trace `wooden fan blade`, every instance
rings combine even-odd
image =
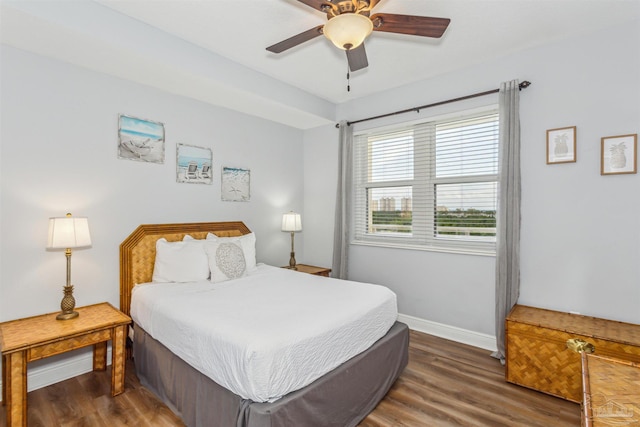
[[[327,5],[328,3],[327,1],[319,0],[297,0],[300,2],[306,5],[318,10],[322,12],[326,12],[323,9],[323,5]],[[330,3],[328,7],[331,7]]]
[[[369,5],[369,9],[371,9],[375,7],[379,2],[381,0],[370,0]]]
[[[368,67],[368,61],[364,45],[364,42],[361,45],[354,49],[347,50],[346,53],[348,61],[349,68],[352,72]]]
[[[275,53],[280,53],[284,51],[314,38],[322,34],[322,29],[325,25],[320,25],[316,27],[303,32],[266,48],[266,50]]]
[[[382,13],[371,16],[374,26],[373,31],[379,31],[388,32],[412,35],[428,37],[439,38],[443,35],[451,20],[447,18],[425,17],[409,15],[389,14]]]

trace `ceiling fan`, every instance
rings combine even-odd
[[[368,67],[368,61],[363,41],[374,31],[379,31],[435,38],[440,38],[450,23],[450,19],[443,18],[381,13],[370,16],[371,11],[381,0],[297,0],[302,3],[326,14],[328,19],[326,24],[317,26],[266,48],[269,52],[280,53],[323,34],[339,48],[345,50],[350,70],[355,71]]]

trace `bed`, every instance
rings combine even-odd
[[[329,371],[317,377],[310,376],[311,382],[288,392],[258,389],[254,398],[252,387],[242,388],[221,377],[216,382],[205,369],[219,367],[223,363],[213,363],[213,367],[202,367],[189,358],[195,351],[179,351],[192,343],[190,338],[178,345],[165,341],[162,334],[172,329],[186,331],[200,323],[214,333],[217,329],[234,337],[238,331],[227,332],[221,327],[234,322],[200,321],[187,309],[172,283],[165,286],[141,285],[136,288],[137,299],[134,303],[138,321],[146,326],[134,325],[132,354],[139,380],[163,401],[190,426],[282,427],[287,426],[353,426],[358,424],[382,399],[407,364],[409,335],[407,326],[393,320],[370,346],[354,355],[344,354],[347,358]],[[158,240],[164,239],[168,242],[180,242],[187,236],[203,240],[212,234],[219,237],[243,238],[252,233],[242,222],[201,223],[140,225],[120,246],[120,267],[121,283],[120,308],[125,314],[131,315],[132,294],[136,284],[146,284],[153,280]],[[319,300],[318,286],[327,286],[327,293],[339,283],[347,285],[354,282],[344,282],[266,266],[255,266],[255,274],[219,284],[189,284],[181,288],[185,294],[198,288],[199,295],[214,294],[220,298],[232,289],[238,289],[245,294],[255,292],[264,300],[275,292],[308,294]],[[186,315],[166,319],[162,322],[146,323],[143,307],[160,306],[157,302],[142,304],[140,295],[152,288],[161,295],[157,301],[174,301],[177,309]],[[259,275],[277,278],[271,285],[275,290],[266,291],[256,285]],[[231,376],[249,372],[261,366],[257,365],[239,365]],[[214,300],[205,301],[202,295],[193,306],[215,304]],[[286,353],[273,353],[282,357],[296,357],[295,349]],[[323,350],[305,342],[304,346],[317,354]],[[264,384],[270,386],[278,381],[269,376]],[[215,345],[210,355],[218,354],[220,346]],[[252,336],[249,341],[260,341],[261,334]],[[314,370],[302,364],[301,373]],[[300,288],[293,288],[290,282],[301,282]],[[147,317],[160,316],[149,309]],[[312,283],[302,284],[308,278]],[[253,306],[252,313],[260,307]],[[294,377],[286,374],[285,379]]]

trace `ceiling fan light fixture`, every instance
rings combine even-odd
[[[373,23],[368,17],[355,13],[344,13],[331,18],[324,26],[323,33],[334,45],[343,50],[354,49],[362,44],[366,38],[373,31]]]

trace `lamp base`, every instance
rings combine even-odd
[[[57,315],[56,318],[58,320],[67,320],[78,317],[80,313],[73,311],[69,312],[63,312]]]
[[[295,253],[292,251],[290,254],[289,269],[292,269],[297,270],[295,257]]]
[[[79,313],[74,311],[75,305],[75,299],[73,296],[73,285],[67,285],[63,287],[64,296],[61,302],[60,306],[63,311],[56,316],[56,320],[67,320],[78,317]]]

